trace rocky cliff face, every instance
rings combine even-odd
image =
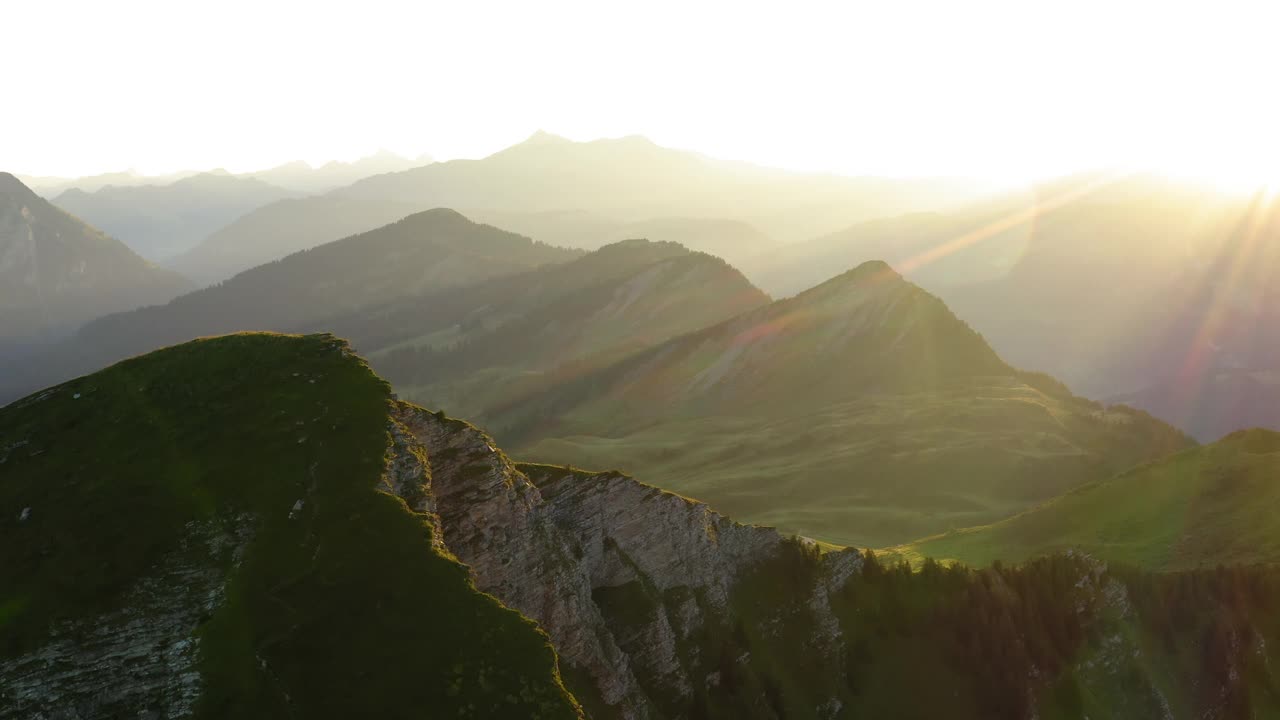
[[[440,518],[444,545],[473,570],[477,586],[539,622],[558,649],[573,691],[597,717],[645,718],[685,714],[718,682],[723,658],[710,654],[709,635],[731,634],[735,586],[761,562],[780,555],[788,541],[772,529],[739,524],[712,511],[708,506],[652,487],[615,472],[589,473],[545,465],[516,465],[484,433],[467,424],[400,403],[395,422],[423,443],[431,466],[430,504]],[[787,640],[810,648],[833,667],[840,667],[843,650],[839,627],[826,596],[839,587],[861,560],[855,552],[828,554],[824,578],[804,604],[815,621],[807,634]],[[814,707],[815,716],[834,715],[834,705],[828,713]],[[734,657],[729,662],[746,664],[747,657]]]

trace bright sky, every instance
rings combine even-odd
[[[1,35],[8,60],[0,116],[0,168],[27,174],[79,175],[134,167],[149,173],[218,167],[247,171],[291,160],[352,159],[383,147],[411,156],[427,151],[439,159],[484,156],[542,128],[577,140],[642,133],[660,144],[782,167],[856,174],[939,174],[1017,180],[1084,168],[1138,164],[1238,182],[1280,172],[1280,94],[1275,91],[1280,60],[1274,40],[1280,2],[1087,0],[806,2],[549,0],[414,2],[56,0],[4,1]]]

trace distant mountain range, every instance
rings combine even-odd
[[[119,239],[143,257],[153,261],[162,261],[191,249],[219,229],[252,210],[280,200],[326,191],[378,173],[400,171],[432,162],[428,157],[408,159],[383,150],[350,163],[334,161],[315,168],[301,160],[254,173],[232,174],[224,170],[178,173],[162,176],[146,176],[131,171],[83,178],[30,178],[36,190],[62,208]],[[373,228],[361,225],[353,231]]]
[[[245,272],[221,284],[184,295],[168,303],[96,318],[63,344],[45,352],[32,373],[41,373],[42,385],[82,373],[129,356],[198,337],[242,330],[298,330],[312,328],[328,318],[385,303],[393,298],[431,290],[438,292],[580,256],[581,251],[554,248],[490,226],[475,224],[455,212],[441,209],[420,213],[374,231],[332,243]]]
[[[88,193],[92,193],[107,187],[132,187],[146,185],[166,185],[197,174],[201,171],[186,171],[157,175],[146,175],[133,170],[128,170],[81,177],[40,176],[18,175],[18,179],[46,199],[51,199],[68,190],[76,189]]]
[[[348,185],[364,178],[382,173],[397,172],[432,163],[431,156],[423,155],[413,158],[407,158],[386,150],[381,150],[373,154],[350,162],[332,161],[315,168],[304,161],[296,161],[257,172],[244,173],[239,176],[253,179],[301,193],[311,194],[323,192]]]
[[[175,273],[152,266],[121,243],[42,199],[9,173],[0,173],[0,347],[0,353],[19,345],[46,342],[71,333],[81,324],[102,314],[165,302],[191,286]]]
[[[350,162],[334,161],[315,167],[303,161],[295,161],[264,170],[236,174],[236,177],[257,179],[284,189],[306,194],[324,191],[346,185],[368,176],[380,173],[398,171],[430,163],[431,157],[424,155],[410,159],[385,150],[381,150],[373,154]],[[92,193],[107,187],[165,186],[198,174],[227,174],[221,170],[193,170],[157,175],[148,175],[132,170],[79,177],[37,176],[18,175],[19,180],[46,199],[52,199],[69,190]]]
[[[369,178],[318,197],[277,202],[246,215],[172,263],[172,267],[197,280],[211,282],[296,251],[379,226],[410,213],[434,207],[448,207],[502,224],[506,219],[519,218],[512,227],[534,231],[533,238],[555,244],[576,244],[575,239],[594,236],[582,223],[598,217],[604,225],[598,239],[582,240],[584,247],[596,247],[629,234],[626,224],[683,217],[670,236],[650,231],[647,239],[688,241],[689,248],[738,257],[764,249],[772,240],[791,241],[884,213],[936,208],[976,197],[977,191],[950,181],[909,181],[802,174],[713,160],[692,153],[664,148],[638,137],[577,143],[540,132],[524,142],[480,160],[454,160]],[[753,227],[723,232],[725,221]]]
[[[159,261],[190,249],[214,231],[249,211],[261,206],[297,194],[254,178],[245,178],[222,173],[202,173],[165,185],[109,186],[90,192],[72,188],[58,195],[53,201],[61,208],[123,240],[137,253],[153,261]]]

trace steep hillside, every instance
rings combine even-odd
[[[880,546],[1007,516],[1078,485],[1181,448],[1189,442],[1182,434],[1142,413],[1121,407],[1109,408],[1075,397],[1052,379],[1011,369],[938,299],[907,282],[882,263],[868,263],[795,297],[779,301],[485,414],[481,419],[506,443],[530,459],[628,467],[640,477],[703,500],[744,520],[767,523],[839,544]]]
[[[69,333],[84,322],[104,314],[167,301],[189,287],[186,281],[176,274],[153,267],[116,240],[87,225],[36,195],[10,174],[0,172],[0,345],[52,338]]]
[[[348,234],[373,228],[411,212],[434,207],[451,207],[479,216],[489,212],[521,214],[543,213],[539,240],[562,242],[555,217],[570,220],[564,238],[572,235],[581,212],[625,223],[663,218],[716,218],[747,223],[780,242],[806,238],[871,217],[948,205],[978,195],[973,189],[945,181],[914,181],[803,174],[713,160],[692,153],[660,147],[641,137],[578,143],[539,132],[524,142],[479,160],[455,160],[371,177],[319,197],[270,205],[226,227],[171,265],[194,279],[218,280],[244,269]],[[614,238],[604,237],[583,246],[595,247]]]
[[[1280,434],[1263,430],[1235,432],[1215,444],[1188,450],[1108,479],[1094,482],[1018,516],[988,526],[969,529],[923,540],[903,549],[910,555],[960,559],[968,563],[985,564],[997,559],[1015,561],[1076,547],[1095,556],[1154,570],[1188,569],[1219,564],[1280,563],[1280,526],[1273,512],[1280,498]]]
[[[497,405],[506,405],[545,386],[599,368],[626,356],[766,304],[769,299],[724,261],[673,244],[633,240],[611,245],[573,261],[445,293],[438,292],[405,298],[365,312],[323,323],[352,338],[402,395],[471,416]]]
[[[190,249],[211,233],[255,208],[292,196],[294,192],[254,179],[242,178],[214,171],[182,179],[167,185],[109,186],[93,191],[70,189],[57,196],[55,202],[64,209],[120,239],[141,256],[152,260],[160,260]]]
[[[102,717],[278,718],[579,717],[576,704],[559,683],[555,653],[532,623],[476,590],[463,567],[442,546],[441,528],[424,497],[429,481],[423,447],[397,428],[387,386],[332,336],[242,335],[199,341],[147,355],[27,398],[0,413],[0,717]]]

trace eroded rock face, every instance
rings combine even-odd
[[[470,425],[400,403],[395,418],[424,444],[430,468],[432,505],[440,517],[445,546],[472,569],[478,587],[539,622],[552,639],[565,665],[589,676],[593,691],[617,718],[661,717],[692,701],[698,688],[717,682],[716,674],[706,671],[717,659],[704,656],[702,638],[712,626],[728,626],[733,587],[744,573],[778,552],[785,539],[772,529],[739,524],[694,501],[645,485],[618,473],[586,473],[551,466],[514,464],[497,448],[490,437]],[[840,630],[826,599],[859,565],[856,553],[833,555],[826,581],[817,586],[808,606],[818,621],[806,643],[836,667],[843,661]]]
[[[250,519],[242,517],[230,525],[190,524],[183,544],[165,557],[153,574],[139,581],[124,599],[119,610],[53,627],[49,641],[34,651],[0,663],[0,718],[31,720],[84,720],[121,717],[159,719],[192,717],[203,686],[197,667],[199,644],[196,630],[224,602],[227,567],[237,563],[250,536]]]

